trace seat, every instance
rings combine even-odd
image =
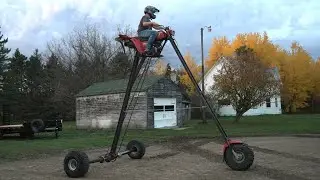
[[[119,34],[119,38],[123,40],[130,40],[132,38],[124,34]]]

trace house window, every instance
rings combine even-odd
[[[266,107],[271,107],[271,105],[270,98],[267,98],[266,101]]]
[[[275,100],[275,107],[278,107],[278,102],[276,97]]]

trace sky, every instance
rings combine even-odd
[[[289,48],[292,41],[297,41],[315,58],[320,56],[320,46],[318,42],[320,41],[320,20],[320,4],[315,0],[253,0],[249,1],[245,0],[201,0],[188,2],[184,0],[0,0],[0,24],[2,33],[9,38],[8,47],[14,49],[19,48],[24,54],[29,56],[36,47],[40,50],[45,50],[47,43],[54,38],[60,38],[72,31],[74,27],[80,26],[86,23],[96,23],[106,33],[114,33],[117,25],[128,25],[135,30],[143,13],[144,6],[151,5],[157,7],[160,11],[155,21],[161,24],[170,26],[175,29],[178,46],[183,54],[189,50],[198,63],[201,61],[200,30],[201,27],[212,26],[212,32],[204,31],[204,54],[206,57],[213,38],[221,36],[226,36],[231,39],[238,33],[251,32],[267,32],[271,40],[285,48]],[[163,54],[166,59],[170,62],[172,66],[180,66],[180,62],[173,50],[172,45],[167,45]]]

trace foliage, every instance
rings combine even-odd
[[[246,112],[253,107],[258,105],[263,102],[266,98],[270,98],[275,95],[279,94],[279,81],[275,77],[275,73],[262,63],[252,49],[245,46],[240,46],[236,51],[235,55],[227,57],[221,60],[221,69],[218,70],[218,74],[213,77],[215,82],[210,91],[212,93],[216,96],[218,100],[222,101],[227,99],[236,111],[236,117],[235,122],[238,122],[241,116]]]
[[[320,72],[316,67],[317,63],[312,63],[313,59],[300,44],[296,42],[292,42],[290,51],[286,51],[278,45],[273,43],[269,38],[267,33],[265,31],[263,34],[257,33],[240,33],[232,40],[227,39],[225,36],[213,39],[212,45],[209,51],[208,57],[206,61],[206,70],[210,69],[217,61],[219,57],[232,55],[235,50],[240,47],[245,45],[246,46],[253,49],[256,54],[257,59],[267,66],[274,66],[278,68],[282,85],[281,88],[281,93],[282,103],[286,112],[295,112],[299,108],[303,108],[309,105],[307,102],[311,95],[316,93],[319,89],[317,83],[319,79],[316,72]]]
[[[10,108],[13,113],[16,114],[17,118],[22,118],[23,110],[26,104],[25,105],[24,99],[25,101],[27,87],[26,76],[25,69],[26,71],[26,63],[27,57],[22,54],[21,54],[19,49],[16,49],[13,55],[13,57],[9,58],[9,62],[7,71],[4,79],[3,90],[6,99],[5,104],[9,104],[11,108]]]
[[[282,62],[282,70],[281,72],[283,87],[281,92],[283,101],[285,106],[285,112],[296,112],[297,108],[302,108],[307,106],[306,102],[310,95],[313,90],[313,81],[312,77],[313,75],[311,69],[312,68],[311,63],[311,58],[307,52],[297,43],[293,41],[290,52],[286,52],[287,56]]]
[[[191,55],[190,52],[187,52],[187,53],[184,57],[185,60],[196,81],[199,82],[201,77],[201,70],[199,65],[197,65],[194,59]],[[181,70],[182,72],[179,78],[181,83],[185,87],[186,91],[189,95],[191,95],[195,93],[195,87],[192,82],[188,74],[184,68]]]
[[[162,59],[157,59],[153,67],[152,68],[152,73],[156,75],[164,75],[166,72],[166,64],[164,60]]]
[[[0,30],[0,77],[4,75],[3,74],[6,69],[6,63],[8,59],[8,54],[10,53],[11,49],[10,49],[5,46],[8,42],[8,38],[4,38],[4,36]],[[0,28],[1,30],[1,25]]]
[[[130,74],[132,66],[132,61],[131,63],[130,59],[127,54],[123,53],[124,52],[119,52],[110,60],[109,65],[108,77],[112,77],[114,79],[120,79],[128,77]]]
[[[12,50],[6,47],[6,43],[8,42],[8,38],[4,38],[4,36],[0,30],[0,97],[4,97],[3,90],[3,88],[5,72],[7,69],[8,55],[10,52]],[[4,102],[5,101],[4,98],[0,98],[0,119],[1,121],[2,111],[2,105]],[[0,27],[1,29],[1,25]]]
[[[217,61],[220,57],[224,56],[228,56],[232,55],[234,51],[231,47],[230,41],[228,40],[226,36],[221,36],[223,37],[214,38],[212,44],[212,45],[209,50],[209,56],[205,63],[206,70],[209,70]]]
[[[314,85],[314,94],[316,95],[320,95],[320,58],[318,58],[313,65],[313,71],[312,69],[313,74],[312,72],[314,83],[313,83]]]
[[[75,119],[75,95],[79,92],[93,83],[110,79],[121,78],[129,74],[133,57],[132,51],[122,54],[118,44],[115,44],[109,35],[103,34],[96,26],[88,24],[82,28],[75,29],[70,33],[58,40],[54,40],[48,43],[47,52],[42,54],[36,49],[30,57],[27,57],[21,53],[19,49],[16,50],[12,57],[8,58],[8,62],[7,71],[4,77],[3,90],[2,94],[4,98],[1,99],[6,107],[6,115],[12,114],[13,119],[7,116],[5,119],[17,120],[19,124],[23,120],[27,120],[33,118],[51,119],[59,116],[65,119]],[[1,48],[3,56],[9,51],[3,47],[7,40],[1,40]]]

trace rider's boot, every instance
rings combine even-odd
[[[154,54],[152,50],[145,49],[147,50],[144,51],[144,55],[147,56],[154,56]]]

